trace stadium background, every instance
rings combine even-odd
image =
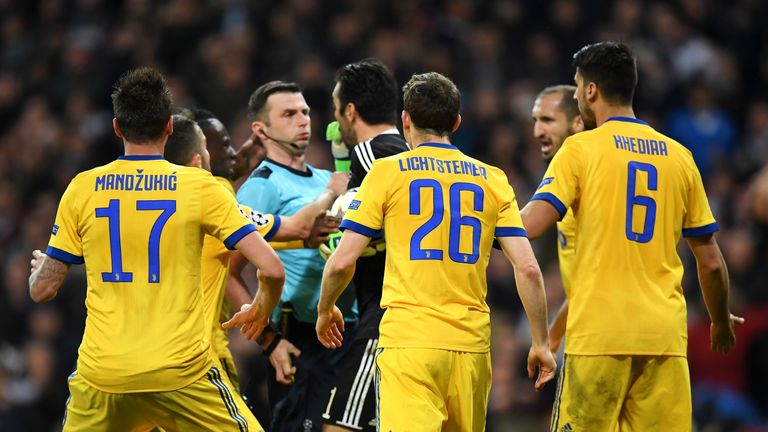
[[[697,431],[768,431],[768,229],[751,218],[747,186],[752,175],[768,161],[768,3],[760,0],[679,0],[675,2],[580,0],[417,1],[225,0],[28,1],[0,0],[0,354],[0,431],[57,431],[67,394],[66,377],[74,365],[83,328],[85,280],[82,268],[74,270],[55,301],[38,307],[29,300],[27,285],[31,249],[45,248],[60,195],[76,172],[113,160],[123,149],[111,130],[110,87],[122,72],[139,64],[157,67],[169,77],[177,106],[204,107],[222,117],[237,144],[249,134],[245,113],[248,96],[259,84],[271,79],[297,80],[312,110],[314,130],[309,160],[317,166],[332,167],[329,148],[321,133],[332,115],[330,95],[334,70],[344,63],[375,55],[391,67],[402,85],[413,72],[436,70],[454,79],[461,90],[463,124],[453,140],[464,151],[505,169],[522,205],[531,196],[545,168],[532,135],[530,112],[536,93],[546,85],[572,82],[571,54],[583,44],[617,38],[631,43],[639,60],[640,78],[635,105],[637,116],[690,147],[703,174],[711,204],[722,229],[719,240],[730,268],[733,310],[748,320],[737,332],[737,349],[726,358],[709,352],[708,326],[690,254],[682,247],[687,269],[684,283],[689,303],[690,357]],[[496,255],[489,268],[489,302],[492,308],[494,381],[489,406],[489,431],[545,430],[554,386],[538,396],[523,374],[528,332],[514,287],[512,269]],[[255,346],[236,336],[232,346],[241,360],[241,377],[260,417],[264,419],[263,359]],[[552,311],[562,299],[553,235],[534,244],[543,269]]]

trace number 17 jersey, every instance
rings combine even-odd
[[[241,213],[233,196],[206,171],[172,164],[157,156],[125,156],[109,164],[81,173],[72,180],[60,202],[56,220],[46,253],[51,257],[70,264],[85,264],[88,285],[86,298],[87,314],[84,336],[79,350],[78,373],[88,384],[102,391],[113,393],[168,391],[184,387],[199,379],[211,366],[209,327],[203,313],[203,294],[201,286],[201,250],[205,233],[215,236],[231,248],[243,237],[256,229]]]
[[[718,230],[710,209],[700,175],[689,150],[673,140],[657,132],[646,123],[633,118],[612,117],[598,128],[569,137],[554,157],[533,200],[546,200],[557,209],[562,217],[570,206],[576,219],[576,250],[570,289],[565,351],[573,355],[686,355],[687,341],[686,306],[681,286],[683,267],[676,250],[681,234],[686,237],[708,235]]]
[[[380,236],[383,228],[387,251],[381,305],[386,310],[381,321],[379,348],[431,348],[480,353],[488,352],[490,345],[490,329],[489,308],[485,300],[487,294],[486,271],[494,238],[504,236],[525,236],[514,193],[502,170],[466,156],[454,146],[440,143],[423,143],[413,150],[377,160],[363,181],[342,222],[341,227],[372,237]]]

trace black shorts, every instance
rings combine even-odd
[[[376,431],[376,417],[374,375],[375,365],[374,363],[378,339],[359,339],[354,341],[339,365],[334,386],[331,390],[322,417],[324,423],[342,427],[352,430]]]

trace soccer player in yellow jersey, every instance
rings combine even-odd
[[[458,88],[448,79],[437,73],[415,74],[404,87],[403,130],[413,150],[376,160],[347,211],[340,227],[346,229],[337,250],[329,257],[323,277],[316,329],[319,340],[328,348],[340,347],[345,323],[335,302],[354,274],[356,261],[371,239],[384,234],[387,250],[381,305],[386,309],[380,325],[380,338],[375,362],[379,431],[484,431],[487,400],[491,382],[489,307],[485,300],[487,294],[486,271],[493,241],[497,239],[514,268],[518,289],[531,323],[532,343],[528,359],[528,373],[532,378],[538,366],[537,390],[554,376],[556,364],[548,345],[546,303],[541,274],[520,219],[514,193],[502,170],[469,157],[450,144],[450,137],[460,124]]]
[[[71,264],[85,264],[87,275],[87,320],[75,373],[69,379],[70,396],[64,423],[64,431],[128,431],[160,428],[166,431],[201,430],[262,431],[253,415],[233,402],[232,391],[213,362],[204,314],[200,272],[200,257],[204,235],[211,234],[230,247],[236,247],[261,270],[261,285],[252,305],[234,324],[247,323],[242,330],[251,336],[259,333],[268,322],[268,314],[279,299],[285,274],[279,259],[240,211],[232,195],[205,171],[171,164],[162,158],[167,138],[172,132],[171,95],[163,76],[150,68],[130,71],[119,80],[112,95],[115,133],[123,140],[126,154],[116,161],[79,174],[72,180],[61,200],[46,255],[35,250],[29,292],[36,303],[54,299]]]
[[[230,137],[223,124],[208,111],[196,110],[190,113],[196,121],[177,115],[173,115],[174,133],[169,137],[165,150],[166,160],[180,165],[193,166],[211,171],[215,179],[234,196],[234,192],[230,179],[236,176],[235,152],[230,143]],[[202,277],[206,320],[210,323],[211,335],[210,339],[214,353],[236,393],[241,392],[233,358],[230,352],[227,331],[220,325],[230,319],[230,299],[225,298],[231,252],[215,237],[206,235],[202,251]],[[342,173],[334,173],[328,185],[328,189],[313,202],[305,206],[294,215],[282,217],[258,212],[242,205],[241,210],[267,241],[284,241],[284,243],[269,243],[274,248],[304,248],[304,242],[309,240],[312,225],[317,215],[322,213],[346,187],[348,176]],[[242,304],[251,302],[250,292],[242,285],[238,287],[242,292],[234,300],[237,310]],[[294,368],[289,364],[279,369],[290,379]]]
[[[534,136],[541,146],[542,156],[548,163],[560,148],[567,137],[584,130],[584,124],[578,110],[578,106],[573,97],[576,87],[568,85],[559,85],[545,88],[537,95],[532,112],[532,118],[534,122]],[[565,331],[567,312],[567,298],[570,287],[570,281],[575,253],[576,232],[576,225],[572,210],[568,209],[562,220],[557,222],[558,250],[558,259],[562,282],[566,298],[554,319],[549,327],[550,343],[553,352],[557,352],[561,343]],[[524,225],[526,222],[526,215],[521,213]]]
[[[700,177],[689,150],[634,117],[632,101],[637,79],[636,62],[629,48],[622,43],[604,42],[584,47],[574,55],[576,96],[584,124],[598,128],[568,137],[551,162],[538,190],[524,210],[527,230],[533,239],[563,216],[568,208],[572,208],[576,222],[577,247],[571,281],[565,354],[551,426],[551,431],[691,431],[691,394],[686,352],[687,339],[686,306],[681,286],[683,268],[676,247],[681,235],[686,238],[696,259],[702,292],[712,321],[711,339],[712,349],[723,354],[734,348],[733,322],[741,319],[729,314],[727,269],[713,234],[717,229]]]

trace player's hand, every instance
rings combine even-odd
[[[338,229],[341,219],[327,215],[326,212],[322,212],[317,216],[313,225],[310,231],[310,235],[306,241],[306,246],[309,248],[317,248],[322,244],[328,241],[330,233],[338,232]]]
[[[545,384],[553,379],[556,375],[557,364],[549,346],[532,346],[529,351],[527,363],[528,378],[533,379],[537,368],[538,368],[538,377],[537,377],[534,385],[537,392],[541,390]]]
[[[327,188],[333,195],[335,197],[339,196],[347,190],[347,186],[349,181],[349,173],[345,172],[335,171],[332,175],[328,183]]]
[[[229,329],[241,326],[240,331],[248,340],[254,340],[258,338],[269,322],[269,318],[268,314],[263,312],[259,306],[253,307],[252,304],[243,304],[240,311],[235,314],[230,320],[222,324],[222,328]]]
[[[288,385],[293,383],[295,379],[296,368],[292,363],[291,356],[298,357],[302,354],[299,349],[295,347],[292,343],[285,339],[281,339],[278,343],[269,357],[269,361],[275,370],[276,374],[276,381],[280,383]]]
[[[326,348],[332,349],[341,347],[343,338],[342,333],[344,330],[344,320],[343,315],[338,307],[335,305],[331,311],[324,313],[318,311],[318,319],[316,325],[316,331],[318,339]]]
[[[233,168],[233,178],[236,179],[248,174],[252,169],[259,165],[266,156],[266,148],[258,137],[253,132],[242,144],[235,154],[235,162]]]
[[[32,253],[33,258],[30,262],[31,266],[30,273],[31,274],[38,270],[42,266],[44,259],[47,255],[39,250],[34,250]]]
[[[733,329],[735,324],[744,324],[744,318],[730,314],[728,322],[721,324],[712,323],[710,328],[711,332],[711,350],[722,354],[727,354],[735,345],[736,339]]]

